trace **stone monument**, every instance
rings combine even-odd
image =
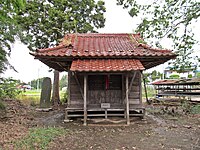
[[[36,110],[44,111],[48,111],[52,109],[51,106],[50,98],[51,96],[51,88],[52,90],[51,79],[49,77],[45,77],[43,80],[42,84],[42,88],[40,98],[40,108]]]

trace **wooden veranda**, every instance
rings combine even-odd
[[[106,117],[114,116],[125,117],[127,120],[127,124],[130,124],[130,116],[138,116],[143,117],[145,113],[145,109],[142,105],[142,98],[141,94],[142,88],[140,79],[141,75],[141,70],[131,72],[125,73],[127,72],[119,73],[85,73],[77,75],[77,73],[69,74],[69,88],[70,86],[69,99],[72,101],[68,101],[68,107],[66,108],[65,121],[68,121],[69,118],[80,117],[84,116],[84,124],[86,124],[87,117],[103,117],[108,118]],[[103,86],[98,83],[98,79],[94,81],[94,77],[100,79],[105,86],[100,90],[98,86]],[[111,81],[106,85],[106,80],[108,76]],[[75,84],[79,89],[78,91],[74,90],[78,88],[73,87],[74,86]],[[83,85],[80,83],[82,81]],[[82,102],[80,101],[82,97]],[[76,94],[73,92],[76,91]]]

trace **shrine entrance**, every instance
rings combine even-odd
[[[100,106],[101,103],[108,103],[114,105],[121,104],[123,103],[122,90],[123,85],[122,84],[122,75],[116,74],[118,75],[89,75],[88,78],[88,104],[95,104]]]

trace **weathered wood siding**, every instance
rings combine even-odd
[[[118,75],[118,77],[110,75],[109,84],[110,87],[108,89],[104,89],[106,88],[105,83],[105,75],[100,76],[102,77],[97,76],[93,75],[93,76],[88,75],[87,97],[87,105],[94,105],[98,107],[100,107],[101,102],[102,103],[110,103],[112,108],[112,106],[114,106],[118,105],[125,106],[125,79],[126,75],[122,75]],[[69,104],[75,105],[79,105],[83,106],[83,98],[80,91],[80,88],[76,80],[75,75],[73,75],[69,73],[69,88],[70,86],[69,93]],[[134,79],[131,89],[130,88],[129,99],[130,105],[133,104],[141,104],[141,76],[140,72],[137,72]],[[76,74],[78,81],[81,86],[82,92],[83,90],[83,75]],[[130,84],[133,74],[132,72],[130,75],[129,73],[129,84]],[[97,81],[99,85],[95,86]],[[115,88],[118,86],[119,84],[119,88]]]
[[[122,94],[121,90],[108,90],[104,91],[106,90],[90,91],[89,89],[88,94],[88,104],[96,104],[107,103],[118,104],[122,104],[122,99],[121,92]]]
[[[130,90],[129,97],[129,104],[141,104],[141,91],[142,93],[141,88],[141,76],[140,72],[137,72],[133,82],[132,86]],[[129,77],[129,84],[130,84],[133,74],[130,74]]]
[[[106,89],[106,79],[105,81],[106,76],[104,75],[100,76],[89,76],[88,79],[89,86],[88,91],[88,104],[98,104],[96,105],[103,103],[110,103],[112,108],[112,104],[122,104],[122,88],[121,90],[122,84],[121,79],[121,75],[110,75],[108,81],[108,85],[109,83],[108,89]]]
[[[70,94],[70,104],[75,105],[83,105],[83,98],[81,94],[79,86],[75,78],[75,75],[72,74],[68,77],[70,78],[69,82],[70,80],[70,90],[69,88]],[[77,78],[81,86],[82,92],[83,90],[83,76],[79,76],[77,73]]]

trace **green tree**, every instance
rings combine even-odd
[[[71,1],[65,0],[33,0],[28,2],[27,2],[25,11],[20,12],[17,18],[18,22],[22,27],[24,36],[20,39],[26,44],[27,44],[29,49],[33,51],[37,49],[50,47],[54,46],[59,43],[59,39],[60,41],[66,33],[72,33],[79,32],[77,33],[95,32],[95,28],[99,28],[104,27],[105,17],[104,19],[103,13],[105,12],[104,1],[98,1],[97,3],[93,0],[82,0],[84,1],[76,0]]]
[[[152,70],[151,76],[151,80],[154,81],[157,79],[162,79],[162,73],[159,72],[155,70],[153,72]]]
[[[154,81],[158,78],[157,75],[157,71],[155,70],[151,73],[151,77],[152,81]]]
[[[194,49],[194,45],[197,41],[194,36],[193,25],[195,22],[199,20],[200,14],[200,2],[195,0],[152,0],[150,4],[150,2],[143,4],[138,0],[117,0],[117,5],[123,5],[123,7],[129,10],[129,14],[133,17],[140,15],[143,15],[142,22],[137,26],[136,32],[140,32],[144,37],[149,39],[154,40],[156,46],[161,47],[161,45],[159,42],[161,39],[169,39],[174,42],[173,46],[178,56],[175,61],[172,61],[173,65],[172,68],[181,72],[191,67],[193,60],[191,59],[191,55]],[[155,38],[159,40],[159,41],[155,41]]]
[[[40,78],[32,80],[31,81],[27,83],[30,85],[32,86],[30,87],[33,87],[35,89],[41,89],[43,80],[45,78]]]
[[[197,72],[196,75],[197,78],[200,78],[200,72]]]
[[[16,80],[12,78],[0,78],[0,100],[4,98],[16,98],[17,95],[20,94],[21,91],[16,87],[20,84],[20,81],[18,80]]]
[[[143,72],[143,77],[144,79],[147,84],[150,83],[150,73],[145,72],[144,74]]]
[[[171,74],[169,78],[172,79],[179,79],[181,77],[177,74],[172,74],[172,76]]]
[[[192,78],[193,77],[192,74],[188,74],[188,78]]]
[[[163,77],[162,78],[163,74],[158,71],[155,70],[151,72],[147,72],[143,73],[145,81],[147,84],[156,80],[157,79],[162,79]]]
[[[68,76],[67,75],[63,75],[60,81],[59,80],[60,84],[59,82],[60,86],[60,91],[63,87],[67,87],[68,80]]]
[[[54,46],[58,44],[60,39],[67,33],[74,33],[79,32],[77,33],[95,32],[95,29],[99,28],[104,27],[105,19],[103,15],[105,11],[104,2],[100,0],[99,1],[91,0],[75,0],[71,1],[67,0],[32,0],[27,2],[25,10],[18,13],[17,19],[23,30],[23,38],[20,39],[23,43],[27,44],[29,49],[33,51],[37,48],[45,48]],[[58,97],[54,97],[55,95],[59,95],[53,92],[52,100],[58,101],[53,104],[59,103]],[[54,77],[59,78],[59,72],[55,71]],[[54,83],[59,84],[59,81],[54,81]],[[59,87],[58,85],[54,85],[54,87]],[[58,91],[57,89],[52,91]]]
[[[25,0],[0,0],[0,73],[3,73],[7,68],[9,65],[12,69],[13,67],[9,64],[8,59],[9,55],[10,57],[11,48],[10,44],[14,42],[17,35],[19,36],[20,31],[15,18],[15,14],[22,10],[25,6]]]

